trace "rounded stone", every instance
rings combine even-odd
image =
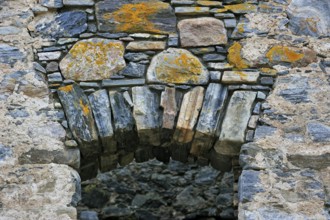
[[[203,17],[204,18],[184,19],[178,23],[178,28],[180,33],[181,47],[192,47],[203,46],[216,45],[227,44],[227,32],[224,26],[223,22],[215,18]]]
[[[64,57],[60,63],[60,68],[64,77],[67,79],[72,79],[78,81],[83,81],[98,80],[107,79],[118,72],[123,69],[126,65],[125,61],[123,57],[124,53],[124,46],[121,41],[113,40],[109,40],[98,38],[92,38],[94,39],[83,40],[76,43],[65,57]]]
[[[147,78],[148,82],[155,83],[164,83],[185,84],[198,85],[203,84],[207,84],[209,77],[209,73],[207,69],[203,65],[198,58],[188,51],[184,49],[170,48],[160,53],[153,58],[151,63],[147,72]]]

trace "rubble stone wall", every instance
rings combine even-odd
[[[0,129],[0,211],[4,219],[76,219],[75,207],[80,198],[80,176],[83,180],[94,177],[98,171],[104,172],[128,164],[132,161],[141,162],[154,158],[167,163],[171,158],[183,162],[193,162],[203,165],[210,165],[221,172],[233,171],[239,181],[236,187],[239,219],[329,219],[330,161],[329,87],[330,55],[330,3],[326,0],[271,0],[267,1],[247,0],[174,0],[170,1],[150,0],[80,0],[48,0],[0,1],[0,121],[2,125]]]

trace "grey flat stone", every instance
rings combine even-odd
[[[214,147],[217,152],[224,155],[238,155],[240,150],[241,145],[245,142],[245,133],[252,110],[253,104],[256,97],[256,92],[244,91],[235,91],[232,96],[229,103],[227,108],[225,117],[222,124],[219,138]]]
[[[162,92],[161,97],[161,107],[164,109],[163,114],[163,119],[162,128],[168,129],[172,130],[174,128],[175,124],[175,119],[177,115],[178,111],[178,108],[176,98],[176,90],[175,88],[167,87],[166,86],[165,91]]]
[[[93,6],[95,4],[94,0],[63,0],[63,4],[66,6]]]
[[[259,72],[255,72],[237,71],[224,71],[221,82],[225,84],[232,84],[239,83],[237,84],[248,83],[257,83],[260,74]]]
[[[143,60],[148,60],[150,58],[149,55],[145,54],[146,53],[139,52],[135,53],[131,52],[132,53],[126,53],[124,57],[126,59],[133,62],[137,62]]]
[[[315,142],[330,142],[330,127],[326,125],[316,122],[312,122],[314,123],[308,123],[307,126],[307,132],[311,139]]]
[[[0,44],[0,63],[13,64],[24,59],[25,57],[25,56],[18,48],[5,44]]]
[[[210,10],[210,8],[208,7],[188,7],[184,6],[186,7],[175,7],[175,14],[178,15],[205,15],[209,14]]]
[[[248,170],[244,170],[241,175],[239,181],[239,201],[244,203],[253,201],[255,195],[257,194],[265,191],[262,184],[259,175],[260,177],[261,172],[259,171]]]
[[[146,65],[141,64],[133,62],[131,62],[118,74],[131,77],[138,77],[136,78],[142,77],[144,76],[147,68]]]
[[[0,27],[0,35],[13,35],[21,33],[21,29],[18,28],[13,26],[7,26],[3,27]]]
[[[277,129],[273,127],[267,126],[258,126],[255,132],[255,137],[253,138],[257,139],[261,139],[273,134]]]
[[[62,53],[60,51],[57,51],[53,52],[44,52],[38,53],[38,57],[40,61],[45,61],[58,60],[61,56]]]
[[[101,138],[102,143],[104,151],[112,153],[116,151],[116,142],[114,139],[114,132],[112,127],[112,123],[110,105],[108,94],[109,93],[105,90],[98,90],[88,96],[91,106],[95,120],[99,135]]]
[[[62,0],[40,0],[39,3],[43,6],[44,6],[48,8],[59,8],[63,7],[63,3]]]
[[[203,59],[205,62],[216,61],[224,61],[226,58],[226,56],[219,54],[214,53],[212,54],[207,54],[203,55]]]
[[[135,86],[144,85],[146,81],[145,79],[128,79],[126,80],[102,80],[102,87],[114,87],[131,86]]]
[[[54,72],[56,73],[49,74],[47,75],[48,81],[48,82],[53,83],[58,83],[63,81],[63,78],[60,72]]]

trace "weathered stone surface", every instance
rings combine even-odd
[[[223,61],[227,58],[223,55],[219,54],[206,54],[204,55],[203,56],[203,60],[207,62],[212,61]]]
[[[178,27],[180,34],[180,39],[182,47],[188,47],[207,46],[212,45],[227,44],[227,32],[222,21],[214,18],[210,18],[204,17],[205,18],[184,19],[178,23]]]
[[[112,127],[112,123],[110,105],[108,94],[109,93],[105,90],[99,90],[95,92],[88,96],[91,106],[95,120],[97,128],[98,128],[98,132],[102,142],[104,152],[109,152],[111,153],[116,151],[116,142],[114,139],[114,132]]]
[[[243,14],[256,12],[258,8],[257,6],[253,4],[243,3],[241,4],[225,5],[224,8],[214,9],[213,9],[209,12],[214,13],[221,13],[225,12],[230,11],[236,14]]]
[[[164,83],[187,84],[197,85],[200,84],[206,84],[209,78],[209,74],[207,70],[199,60],[187,50],[181,49],[170,48],[160,53],[153,58],[151,63],[147,72],[147,78],[148,82],[155,83]]]
[[[0,44],[0,63],[13,64],[17,62],[18,61],[20,61],[25,58],[25,55],[16,47],[11,46],[7,44]]]
[[[174,14],[173,10],[169,4],[159,1],[137,0],[129,1],[131,0],[124,0],[118,1],[107,0],[96,3],[96,14],[99,30],[103,31],[116,32],[139,33],[150,33],[163,34],[174,33],[176,28],[176,18]]]
[[[115,91],[109,91],[111,110],[113,115],[115,132],[116,141],[118,142],[118,148],[124,149],[128,151],[132,151],[137,143],[136,138],[137,138],[134,131],[135,125],[135,121],[132,113],[130,104],[125,99],[123,93]]]
[[[308,123],[307,126],[307,132],[311,139],[315,142],[330,142],[330,127],[326,125],[319,123],[316,122],[312,123]]]
[[[153,92],[146,86],[140,87],[133,87],[132,90],[133,103],[134,103],[133,113],[136,124],[138,136],[141,144],[145,145],[158,146],[160,145],[160,135],[161,119],[160,102],[160,98],[157,93]]]
[[[210,8],[208,7],[176,7],[175,10],[175,14],[180,15],[205,15],[209,14]]]
[[[4,162],[7,159],[11,157],[13,152],[12,151],[11,147],[0,144],[0,164]]]
[[[63,4],[69,6],[93,6],[95,4],[94,1],[95,0],[63,0]]]
[[[63,7],[63,3],[62,0],[40,0],[40,4],[43,6],[47,7],[48,8],[59,8]]]
[[[214,147],[217,152],[224,155],[238,155],[240,150],[241,145],[245,142],[245,132],[250,116],[251,116],[253,104],[256,97],[256,92],[244,91],[235,91],[232,96],[229,103],[227,108],[225,117],[222,124],[219,139],[216,143]]]
[[[225,84],[244,83],[257,83],[260,74],[259,72],[255,72],[237,71],[224,71],[221,82]]]
[[[234,42],[234,43],[228,50],[228,57],[227,55],[228,61],[229,63],[234,66],[238,69],[245,69],[249,67],[249,64],[243,59],[241,55],[242,45],[238,42]]]
[[[143,60],[147,60],[149,59],[149,55],[141,52],[133,53],[134,52],[130,53],[126,53],[124,57],[126,58],[124,59],[126,59],[133,62],[137,62]]]
[[[91,108],[87,97],[79,86],[75,84],[62,87],[58,88],[58,94],[65,112],[71,132],[80,144],[80,149],[83,156],[86,157],[94,156],[100,152],[100,148],[98,145],[98,139],[97,130],[92,114]]]
[[[168,129],[171,130],[174,128],[175,124],[175,119],[177,115],[178,109],[176,98],[176,89],[174,88],[167,87],[166,86],[165,91],[162,92],[161,97],[161,102],[160,104],[163,109],[164,109],[163,114],[163,119],[162,128]]]
[[[291,163],[295,166],[305,168],[317,169],[318,170],[328,168],[330,165],[330,153],[320,154],[307,154],[295,153],[291,153],[287,155],[288,161]]]
[[[190,91],[184,95],[180,110],[180,111],[176,128],[173,138],[173,140],[177,142],[177,143],[181,143],[183,144],[191,142],[195,133],[194,128],[197,122],[200,111],[202,106],[204,95],[204,88],[200,86],[197,86]]]
[[[134,42],[130,42],[127,46],[126,49],[130,51],[140,51],[157,50],[164,50],[166,46],[166,42],[164,41],[132,41]]]
[[[62,73],[66,79],[72,79],[77,81],[81,81],[100,80],[109,78],[113,75],[117,73],[125,67],[125,61],[123,57],[124,53],[124,46],[121,41],[111,40],[107,40],[99,38],[91,38],[93,39],[83,40],[76,43],[65,57],[60,63],[60,66]]]
[[[12,26],[6,26],[4,27],[0,27],[0,35],[13,35],[18,34],[22,32],[22,30],[16,27]]]
[[[58,60],[60,57],[62,53],[59,51],[55,51],[57,52],[44,52],[38,53],[39,60],[42,61]]]
[[[217,70],[229,70],[233,68],[234,67],[230,64],[225,62],[213,63],[215,62],[211,62],[207,64],[208,68],[214,69]]]
[[[258,171],[248,170],[244,170],[241,175],[239,181],[239,201],[241,202],[245,202],[252,201],[254,197],[257,193],[260,193],[265,191],[261,182],[260,177],[261,173]]]
[[[196,131],[190,152],[192,154],[197,156],[206,154],[212,147],[214,140],[216,136],[219,131],[220,122],[224,114],[224,107],[225,103],[228,93],[227,87],[214,83],[210,83],[207,89],[205,94],[203,106],[200,114],[198,123],[197,124]]]
[[[112,87],[129,86],[135,86],[144,85],[145,83],[145,79],[131,79],[127,80],[103,80],[102,83],[102,87]]]
[[[47,75],[48,81],[48,82],[53,83],[59,83],[63,81],[63,80],[62,76],[60,72],[54,72],[56,73],[49,74]]]
[[[41,20],[36,23],[34,31],[38,34],[40,34],[46,37],[51,37],[55,38],[64,37],[73,37],[78,35],[86,31],[87,27],[87,15],[85,12],[81,11],[70,11],[66,12],[60,13],[53,19],[49,19],[47,16],[46,18]]]
[[[146,69],[146,65],[133,62],[131,62],[118,74],[131,77],[143,77],[145,75]]]
[[[290,20],[289,24],[289,28],[291,29],[294,34],[301,35],[306,35],[315,37],[322,36],[330,36],[330,19],[329,15],[330,7],[329,1],[325,0],[293,0],[290,4],[287,11],[288,16]]]

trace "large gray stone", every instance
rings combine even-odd
[[[148,82],[153,83],[164,83],[185,84],[198,85],[207,83],[209,79],[209,73],[208,71],[199,60],[198,58],[188,51],[184,49],[170,48],[160,53],[153,58],[151,63],[147,72],[147,78]]]
[[[329,14],[330,8],[330,2],[327,0],[292,0],[288,8],[287,13],[290,20],[289,24],[289,28],[292,30],[294,34],[301,35],[306,35],[315,37],[322,36],[330,36],[330,18]]]
[[[205,46],[214,45],[227,44],[227,32],[222,21],[214,18],[209,18],[205,17],[203,18],[199,18],[187,19],[183,20],[178,23],[178,27],[180,34],[180,39],[182,47],[190,47]]]
[[[202,155],[208,152],[212,147],[213,142],[215,137],[219,131],[220,121],[222,120],[224,113],[224,107],[225,103],[228,93],[227,87],[214,83],[210,83],[207,88],[202,109],[200,115],[199,120],[197,124],[196,131],[192,145],[190,153],[197,156]]]
[[[330,127],[326,125],[320,123],[314,122],[312,123],[308,123],[307,126],[307,132],[311,139],[315,142],[330,142]]]
[[[81,144],[79,145],[82,155],[85,157],[91,157],[97,155],[101,150],[101,149],[98,143],[98,138],[97,131],[88,98],[87,97],[79,86],[75,84],[66,86],[58,88],[58,94],[66,115],[70,129],[73,135],[77,141]]]
[[[244,91],[235,91],[232,96],[228,105],[225,117],[222,124],[219,139],[216,143],[214,147],[217,152],[224,155],[239,155],[241,145],[245,142],[245,133],[252,111],[254,101],[256,97],[256,92]]]
[[[100,31],[115,32],[138,33],[146,33],[167,34],[176,32],[176,19],[173,10],[169,4],[157,0],[153,1],[143,0],[106,0],[96,3],[96,14],[98,25]]]
[[[114,139],[114,132],[112,127],[112,123],[110,105],[108,94],[109,93],[105,90],[98,90],[88,96],[92,109],[95,120],[98,130],[99,135],[101,139],[104,151],[104,152],[108,152],[112,153],[116,151],[116,142]]]
[[[111,76],[117,73],[125,67],[126,65],[124,58],[124,46],[121,41],[113,40],[108,40],[100,38],[91,38],[93,39],[84,40],[77,42],[71,49],[68,54],[64,57],[60,63],[60,68],[63,74],[66,79],[72,79],[78,81],[86,81],[107,79]]]
[[[134,106],[133,113],[136,124],[138,136],[141,144],[145,145],[158,146],[160,145],[160,135],[161,119],[160,102],[160,98],[158,94],[152,91],[146,86],[139,87],[132,87],[132,94]]]

